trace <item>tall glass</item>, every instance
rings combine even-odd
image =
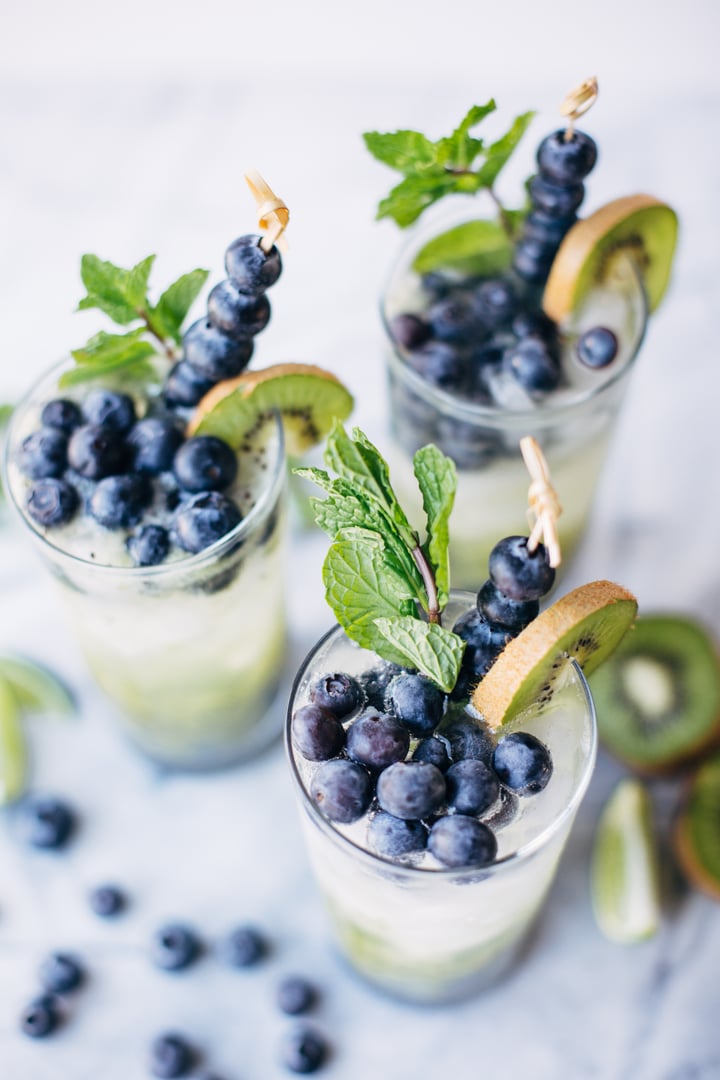
[[[387,453],[398,498],[422,522],[418,489],[412,473],[412,456],[419,447],[432,441],[455,460],[458,470],[458,489],[450,525],[453,583],[460,587],[472,587],[485,576],[489,551],[500,536],[523,534],[528,526],[521,510],[527,501],[528,476],[518,447],[521,436],[534,435],[544,452],[564,512],[558,524],[564,555],[568,559],[584,531],[609,441],[646,328],[647,303],[637,269],[628,257],[617,255],[601,287],[592,288],[577,311],[559,327],[563,377],[560,387],[535,403],[520,393],[504,407],[476,403],[445,391],[422,378],[408,362],[408,354],[393,340],[389,324],[399,313],[420,312],[427,303],[420,276],[411,268],[416,253],[432,236],[473,216],[455,208],[451,214],[434,218],[428,226],[417,230],[392,271],[382,298],[381,313],[388,340],[386,353],[389,394],[390,436]],[[598,325],[613,330],[619,343],[618,355],[606,370],[583,369],[573,353],[579,335]],[[528,286],[516,281],[517,289],[528,291]]]
[[[285,463],[282,424],[278,416],[267,428],[262,450],[265,464],[262,484],[249,511],[237,527],[202,552],[156,566],[103,565],[89,539],[84,540],[82,515],[60,529],[42,530],[26,512],[22,478],[15,463],[15,450],[24,436],[37,427],[41,406],[55,394],[60,370],[53,371],[17,406],[8,433],[5,460],[5,483],[9,501],[54,578],[76,637],[96,682],[117,705],[122,724],[135,743],[157,761],[172,767],[203,769],[223,766],[255,754],[281,732],[282,708],[270,709],[281,679],[286,647],[285,566]]]
[[[508,971],[519,957],[555,874],[558,861],[594,768],[597,738],[594,706],[585,680],[578,666],[569,660],[561,686],[548,704],[538,704],[507,728],[531,732],[547,745],[554,759],[551,783],[539,795],[518,799],[516,815],[501,828],[503,806],[490,808],[491,823],[497,830],[498,856],[490,867],[455,870],[392,863],[368,851],[364,845],[364,822],[342,827],[328,823],[308,793],[314,765],[294,752],[290,726],[293,712],[309,700],[309,687],[321,674],[343,671],[358,678],[378,664],[378,656],[353,644],[337,626],[316,644],[297,675],[288,710],[286,744],[299,801],[303,829],[311,862],[337,942],[351,965],[374,985],[406,1000],[432,1003],[452,1000],[483,990]],[[476,603],[474,593],[454,592],[447,610],[447,626]]]

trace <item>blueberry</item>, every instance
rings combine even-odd
[[[142,516],[143,512],[152,500],[152,487],[147,478],[139,474],[126,474],[118,476],[108,476],[99,481],[88,502],[89,513],[99,524],[109,529],[126,528],[136,524]]]
[[[501,783],[507,788],[518,795],[533,795],[544,789],[551,777],[553,768],[551,755],[548,749],[540,740],[528,733],[516,732],[506,736],[499,741],[493,756],[493,766]]]
[[[530,336],[538,337],[549,343],[555,343],[557,339],[557,324],[542,311],[519,311],[512,321],[512,331],[519,338]]]
[[[426,293],[434,298],[441,298],[448,295],[456,285],[456,281],[439,271],[431,271],[421,276],[421,280],[422,288]]]
[[[497,625],[493,625],[476,609],[472,609],[460,617],[453,626],[453,632],[466,642],[460,672],[467,672],[476,682],[489,668],[511,638],[511,634]]]
[[[489,571],[490,577],[500,591],[505,595],[517,601],[535,600],[549,592],[555,581],[555,570],[550,566],[546,549],[541,543],[531,553],[528,547],[528,538],[523,536],[510,536],[502,539],[493,548],[489,557]]]
[[[59,1015],[56,1003],[51,995],[43,995],[33,1000],[20,1014],[20,1028],[23,1034],[31,1038],[43,1038],[51,1034],[57,1028],[59,1021]]]
[[[157,930],[153,936],[151,944],[151,957],[155,966],[164,970],[175,971],[186,969],[198,959],[201,952],[201,944],[195,932],[188,926],[181,924],[167,924]]]
[[[54,994],[64,994],[79,988],[85,978],[85,973],[83,968],[76,958],[64,953],[53,953],[42,964],[39,973],[40,982],[44,990]]]
[[[82,423],[82,416],[80,408],[74,401],[67,399],[52,399],[42,408],[41,421],[44,426],[56,429],[68,435],[78,426]]]
[[[331,712],[338,718],[343,718],[354,712],[363,701],[363,692],[357,680],[344,673],[332,673],[323,675],[315,681],[310,689],[310,697],[312,702]]]
[[[430,336],[430,328],[424,320],[417,315],[409,313],[402,313],[392,318],[389,323],[390,336],[401,348],[411,351],[424,344]]]
[[[217,541],[237,526],[243,518],[240,511],[233,502],[218,492],[207,492],[196,495],[185,504],[179,508],[174,517],[174,539],[183,550],[193,553],[200,552]]]
[[[428,382],[443,389],[461,392],[467,380],[467,360],[463,353],[450,343],[431,340],[408,356],[408,363],[417,373]]]
[[[367,836],[369,847],[380,856],[393,859],[425,850],[427,843],[427,828],[421,821],[401,819],[381,810],[371,817],[368,827]]]
[[[454,722],[446,727],[442,733],[449,743],[453,761],[468,759],[476,759],[489,763],[495,746],[489,734],[476,723],[468,718]]]
[[[434,765],[443,772],[447,770],[452,762],[449,754],[448,745],[443,737],[432,736],[418,742],[412,754],[412,760],[419,761]]]
[[[575,214],[583,200],[585,192],[583,183],[571,184],[558,184],[541,175],[537,175],[531,178],[529,185],[529,195],[534,206],[549,216],[560,218],[565,218]]]
[[[121,889],[113,885],[102,885],[94,888],[90,891],[88,899],[91,910],[101,918],[111,918],[121,913],[127,907],[127,897]]]
[[[522,601],[513,599],[499,590],[492,580],[487,580],[481,588],[477,596],[477,603],[478,611],[490,622],[515,634],[519,633],[526,626],[539,614],[539,604],[537,600],[530,600]]]
[[[377,798],[381,808],[396,817],[407,819],[421,819],[431,817],[444,803],[446,792],[446,787],[444,775],[436,766],[422,762],[410,760],[397,762],[389,766],[378,777]]]
[[[183,337],[184,359],[210,381],[215,382],[239,375],[246,367],[252,355],[253,349],[253,342],[251,337],[233,338],[216,328],[208,320],[206,316],[195,322],[188,328]]]
[[[353,760],[374,770],[380,770],[395,762],[402,761],[408,752],[410,739],[409,731],[398,719],[378,712],[370,707],[361,713],[348,728],[346,734],[346,751]]]
[[[239,926],[231,931],[221,944],[221,953],[226,963],[235,968],[244,968],[253,967],[266,957],[269,951],[269,945],[264,936],[255,928],[251,926]]]
[[[507,324],[511,318],[517,307],[517,298],[511,282],[501,279],[488,279],[478,286],[473,295],[473,300],[484,325],[495,329]]]
[[[541,210],[534,210],[527,215],[523,227],[523,238],[527,238],[558,247],[565,235],[577,219],[575,214],[563,217],[549,215]]]
[[[400,720],[413,735],[421,737],[430,735],[442,720],[445,703],[445,693],[423,675],[413,674],[402,674],[395,677],[389,684],[385,699],[388,712]]]
[[[157,474],[171,469],[175,454],[183,441],[182,434],[172,421],[158,417],[146,417],[137,422],[128,435],[128,443],[132,456],[132,467],[136,472]]]
[[[214,381],[208,378],[185,360],[180,360],[172,367],[166,378],[163,389],[165,401],[171,406],[194,407],[214,385]]]
[[[190,1073],[195,1062],[196,1055],[190,1043],[180,1034],[168,1033],[156,1037],[151,1044],[150,1055],[150,1070],[153,1076],[166,1080],[186,1076]]]
[[[547,277],[558,245],[543,242],[531,237],[522,237],[515,246],[512,265],[514,270],[523,280],[533,284],[543,284]]]
[[[186,440],[180,447],[175,455],[173,466],[174,475],[182,489],[193,493],[223,490],[232,484],[236,477],[238,467],[236,454],[226,442],[214,436],[196,436]]]
[[[381,662],[381,666],[371,669],[363,674],[359,680],[367,702],[371,706],[379,711],[383,711],[386,691],[391,680],[403,670],[399,665]]]
[[[618,339],[612,330],[604,327],[595,327],[584,332],[578,339],[575,346],[577,356],[581,363],[592,369],[600,369],[609,365],[616,358],[618,351]]]
[[[39,524],[46,527],[52,527],[67,523],[74,515],[80,503],[76,489],[64,479],[46,478],[37,481],[31,486],[28,492],[26,504],[29,515]]]
[[[48,427],[34,432],[23,439],[17,455],[17,463],[21,472],[32,479],[57,478],[61,476],[67,466],[67,450],[68,440],[64,433],[54,428]]]
[[[565,130],[558,130],[548,136],[541,142],[537,152],[537,160],[540,171],[544,178],[558,184],[578,184],[592,171],[597,159],[597,148],[593,139],[583,132],[575,130],[567,140]]]
[[[108,428],[90,424],[83,424],[72,433],[68,445],[68,463],[75,471],[85,478],[96,480],[121,472],[127,462],[128,454],[126,444],[120,435]]]
[[[125,394],[100,388],[89,391],[82,403],[82,410],[86,423],[96,426],[105,427],[117,433],[124,434],[128,432],[134,423],[136,418],[135,406],[132,398]]]
[[[280,1052],[280,1061],[283,1066],[293,1072],[300,1074],[309,1074],[318,1070],[324,1063],[329,1055],[329,1047],[323,1036],[318,1032],[307,1027],[301,1027],[286,1035],[281,1045]]]
[[[519,340],[517,344],[506,352],[503,363],[505,370],[511,373],[523,388],[529,392],[546,392],[555,389],[560,380],[560,368],[549,346],[542,339],[535,337],[527,337]]]
[[[271,311],[269,301],[265,295],[248,295],[241,292],[232,281],[226,279],[215,286],[208,295],[207,308],[209,321],[218,329],[234,338],[254,336],[262,331],[267,325],[270,319]]]
[[[280,1010],[287,1015],[298,1015],[305,1014],[313,1008],[318,999],[317,988],[306,979],[300,976],[286,976],[277,987],[277,1003]]]
[[[292,716],[291,730],[293,745],[306,759],[316,761],[325,761],[337,756],[345,745],[345,731],[339,720],[330,710],[316,704],[308,704],[297,709]]]
[[[225,268],[228,275],[239,290],[245,294],[257,295],[273,285],[279,279],[282,269],[282,263],[279,251],[274,245],[267,254],[260,245],[261,237],[256,235],[244,235],[233,241],[225,251]]]
[[[482,310],[470,295],[458,292],[435,302],[428,311],[428,318],[434,337],[440,341],[455,344],[475,342],[488,337],[488,327],[485,323]]]
[[[312,778],[310,791],[311,797],[323,815],[331,821],[347,824],[359,819],[369,807],[373,794],[373,781],[368,771],[357,763],[342,759],[336,759],[321,764]]]
[[[480,815],[496,802],[499,792],[499,784],[496,774],[481,760],[467,759],[456,763],[446,772],[447,796],[448,806],[459,814]]]
[[[458,814],[442,817],[432,825],[429,837],[428,848],[437,860],[445,866],[452,868],[471,866],[483,867],[493,862],[497,852],[497,843],[493,832],[474,817]]]
[[[66,802],[50,797],[31,797],[25,803],[22,809],[22,821],[24,833],[29,844],[36,848],[55,849],[62,848],[68,841],[75,828],[76,820],[73,810]]]
[[[138,531],[129,537],[126,543],[128,551],[136,566],[151,566],[158,565],[166,559],[170,549],[170,537],[168,531],[162,526],[155,524],[148,524],[142,526]]]

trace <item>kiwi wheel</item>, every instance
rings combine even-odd
[[[714,643],[704,629],[692,619],[675,615],[654,614],[638,617],[634,632],[625,639],[606,665],[591,678],[590,683],[597,710],[600,739],[607,750],[635,771],[648,775],[668,773],[687,764],[720,737],[720,667]]]
[[[597,581],[582,586],[564,596],[543,612],[505,647],[474,691],[472,704],[492,729],[497,729],[534,704],[547,702],[552,698],[555,686],[562,677],[566,658],[573,658],[587,675],[597,668],[615,649],[634,621],[637,610],[637,599],[623,587],[608,581]]]
[[[716,900],[720,900],[720,751],[702,764],[692,780],[677,820],[673,835],[673,846],[682,870],[690,882]]]
[[[345,421],[353,407],[353,397],[340,380],[330,372],[314,365],[287,363],[275,365],[219,383],[200,401],[188,425],[188,434],[216,435],[236,448],[274,411],[280,414],[283,424],[287,455],[299,457],[327,435],[335,419]]]
[[[617,199],[607,204],[588,217],[577,222],[566,234],[553,261],[543,295],[542,306],[547,315],[559,323],[579,307],[589,290],[594,286],[600,286],[612,273],[613,261],[619,252],[624,252],[631,257],[642,277],[650,312],[658,307],[668,286],[677,239],[678,225],[677,215],[668,205],[649,195],[638,194]]]

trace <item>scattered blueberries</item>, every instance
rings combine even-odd
[[[545,341],[537,337],[527,336],[519,340],[516,345],[506,352],[503,361],[505,367],[523,388],[529,392],[547,392],[555,389],[560,380],[560,369],[555,357]]]
[[[393,763],[381,772],[377,784],[377,799],[381,808],[396,817],[406,819],[426,819],[432,817],[442,806],[446,796],[446,784],[444,774],[434,765],[412,760]]]
[[[82,403],[82,410],[86,423],[95,426],[102,427],[120,434],[126,434],[134,424],[136,416],[134,402],[128,395],[101,388],[96,388],[89,391]]]
[[[82,414],[80,408],[74,401],[67,399],[53,399],[45,404],[41,413],[41,423],[46,427],[57,429],[69,436],[74,429],[82,423]]]
[[[111,475],[121,473],[127,461],[128,453],[126,444],[118,433],[106,427],[84,423],[73,431],[68,444],[68,464],[80,475],[91,480],[98,480]]]
[[[432,736],[419,741],[412,754],[412,759],[434,765],[443,772],[447,771],[451,764],[447,741],[442,737]]]
[[[441,722],[444,710],[445,698],[443,691],[422,675],[406,673],[395,676],[388,686],[385,701],[389,713],[399,719],[412,734],[419,737],[429,736]]]
[[[597,327],[585,331],[578,339],[575,346],[578,359],[587,367],[594,369],[601,369],[612,363],[618,353],[618,339],[612,330],[604,327]]]
[[[318,678],[310,690],[310,698],[313,703],[332,712],[335,717],[342,718],[346,717],[354,712],[363,701],[363,693],[358,681],[344,673],[324,674]]]
[[[407,754],[410,742],[410,735],[406,726],[399,720],[394,717],[382,714],[371,708],[365,710],[355,719],[346,732],[346,751],[353,760],[375,771],[383,770],[394,762],[402,761]]]
[[[159,968],[169,971],[175,971],[184,970],[195,962],[200,956],[202,949],[200,940],[191,928],[182,924],[169,924],[158,929],[153,936],[151,944],[151,957],[154,964]]]
[[[450,745],[450,750],[453,761],[457,761],[468,758],[490,762],[494,747],[491,737],[487,731],[470,719],[462,719],[453,722],[444,729],[442,733]]]
[[[239,926],[231,931],[221,944],[221,954],[227,963],[234,968],[248,968],[253,967],[263,960],[269,952],[269,945],[263,934],[254,927],[250,926]]]
[[[174,475],[180,487],[189,492],[194,493],[223,490],[232,484],[237,474],[237,458],[230,446],[222,440],[214,436],[196,436],[186,440],[180,447],[175,455],[173,465]]]
[[[306,1027],[300,1027],[287,1034],[281,1046],[280,1061],[290,1071],[300,1074],[309,1074],[318,1070],[325,1062],[329,1054],[329,1047],[324,1037],[316,1030]]]
[[[27,1037],[35,1039],[43,1038],[53,1033],[57,1028],[60,1018],[56,1002],[52,995],[47,994],[36,998],[22,1011],[20,1018],[20,1029]]]
[[[518,795],[531,795],[539,793],[548,783],[552,774],[552,760],[548,749],[541,741],[529,733],[515,732],[506,736],[499,741],[493,756],[493,766],[500,781],[506,788]]]
[[[328,708],[312,703],[295,710],[292,720],[292,739],[294,745],[304,758],[314,761],[325,761],[338,755],[345,745],[345,730],[335,715]]]
[[[136,566],[154,566],[163,562],[169,553],[171,543],[168,531],[163,526],[150,524],[143,526],[127,539],[127,548]]]
[[[242,521],[242,515],[234,502],[218,492],[213,491],[196,495],[185,504],[180,506],[174,517],[174,538],[179,547],[191,553],[198,553],[216,542],[237,526]]]
[[[448,807],[457,813],[479,816],[489,809],[497,799],[500,789],[498,779],[492,769],[482,761],[475,759],[466,759],[457,762],[450,767],[445,775],[447,790],[447,799]]]
[[[31,479],[56,478],[61,477],[67,465],[67,437],[63,432],[51,427],[45,427],[27,436],[22,442],[18,452],[18,466],[23,473]]]
[[[196,1055],[192,1046],[183,1036],[173,1033],[168,1033],[157,1036],[153,1041],[150,1050],[150,1071],[153,1076],[167,1080],[187,1076],[194,1066]]]
[[[27,799],[22,806],[21,811],[24,834],[29,844],[34,847],[48,849],[60,849],[67,844],[76,826],[75,813],[67,803],[59,799],[46,796],[34,796]]]
[[[476,818],[460,814],[442,816],[433,825],[430,831],[428,846],[430,851],[439,862],[450,868],[460,868],[466,866],[482,867],[491,864],[497,852],[497,843],[493,832]]]
[[[89,894],[88,899],[91,910],[101,918],[112,918],[122,913],[127,905],[127,896],[118,886],[107,884],[94,887]]]
[[[347,824],[359,819],[368,810],[373,794],[373,782],[369,772],[360,765],[352,761],[337,759],[321,763],[311,780],[310,795],[322,814],[330,821]]]
[[[35,482],[28,491],[26,505],[28,513],[38,525],[50,528],[66,524],[74,517],[79,505],[79,499],[76,489],[63,479],[45,478]]]
[[[88,502],[89,513],[99,524],[109,529],[127,528],[138,523],[145,509],[152,499],[152,488],[146,477],[141,474],[128,474],[105,477],[99,481]]]
[[[371,817],[368,825],[367,838],[370,849],[381,856],[394,859],[426,850],[428,833],[426,826],[421,821],[401,819],[381,809]]]
[[[84,982],[85,972],[78,960],[74,957],[64,953],[53,953],[42,964],[39,972],[40,982],[44,990],[52,994],[64,994],[76,990]]]
[[[280,983],[277,989],[277,1003],[280,1010],[287,1015],[299,1015],[307,1013],[314,1007],[318,999],[317,988],[306,979],[300,976],[287,976]]]
[[[148,416],[137,422],[128,435],[128,444],[131,448],[133,469],[137,472],[155,475],[171,469],[175,455],[183,440],[182,433],[172,421],[158,417]]]

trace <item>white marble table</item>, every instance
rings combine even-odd
[[[720,1075],[718,1038],[720,909],[695,893],[681,896],[655,940],[629,950],[601,938],[591,916],[587,883],[588,854],[597,813],[621,770],[602,758],[524,967],[489,995],[452,1008],[419,1011],[381,998],[348,973],[331,949],[304,853],[280,745],[248,768],[207,777],[163,776],[118,738],[107,706],[88,678],[47,578],[14,530],[0,527],[0,652],[22,651],[55,666],[78,691],[82,716],[67,724],[40,719],[32,723],[33,786],[71,798],[83,820],[68,854],[30,853],[17,842],[9,816],[0,818],[0,1077],[4,1080],[142,1080],[149,1037],[168,1026],[187,1032],[226,1080],[269,1080],[286,1075],[275,1063],[275,1043],[288,1025],[273,1006],[273,989],[281,973],[312,974],[324,992],[315,1020],[336,1047],[327,1080],[506,1077],[540,1080],[709,1080]],[[251,208],[240,177],[244,166],[257,166],[289,202],[293,214],[286,270],[272,297],[274,322],[258,343],[258,364],[297,358],[333,367],[358,394],[357,422],[376,431],[382,426],[381,341],[375,298],[398,239],[391,225],[371,225],[373,207],[391,177],[365,154],[357,132],[370,127],[423,124],[441,133],[479,92],[460,80],[439,100],[416,83],[308,82],[259,89],[237,80],[121,82],[96,76],[92,84],[47,84],[39,74],[0,97],[1,218],[0,289],[5,313],[0,399],[12,399],[42,368],[95,329],[90,316],[71,313],[80,295],[78,264],[84,250],[127,264],[157,250],[159,284],[194,265],[208,266],[218,281],[225,244],[250,224]],[[698,100],[675,92],[628,115],[616,94],[588,125],[600,142],[602,159],[589,186],[588,207],[633,190],[651,190],[679,207],[684,230],[672,294],[651,325],[598,495],[592,529],[568,575],[568,586],[596,576],[619,580],[636,590],[643,608],[695,612],[720,635],[717,400],[720,393],[717,340],[718,161],[711,135],[719,97]],[[195,968],[174,978],[155,971],[146,958],[151,930],[171,916],[193,922],[211,947],[236,922],[257,921],[275,942],[272,958],[254,973],[233,973],[210,954]],[[82,953],[92,976],[61,1033],[44,1043],[31,1043],[17,1034],[17,1012],[35,986],[35,968],[46,950],[63,947]],[[325,539],[298,532],[293,539],[289,593],[294,653],[299,657],[330,621],[318,584]],[[118,880],[133,897],[127,916],[107,925],[88,913],[85,890],[103,880]],[[554,122],[548,107],[507,187],[531,170],[531,145]],[[673,791],[657,790],[661,813],[669,815]],[[508,109],[526,105],[508,86]],[[270,133],[281,123],[282,143]]]

